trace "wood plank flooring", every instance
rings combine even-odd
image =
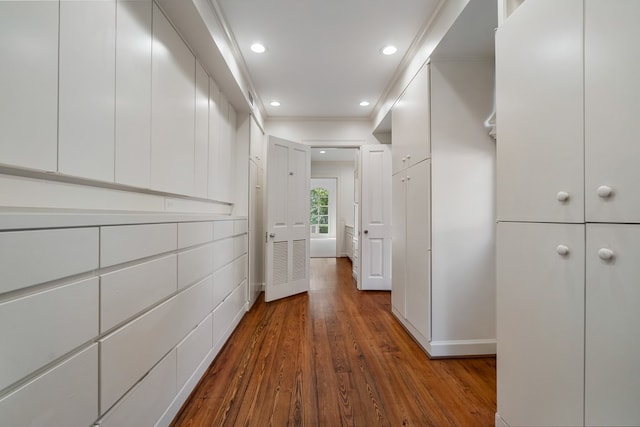
[[[325,426],[493,426],[496,407],[496,387],[495,358],[430,360],[390,313],[390,292],[359,292],[351,280],[351,263],[345,258],[317,258],[311,260],[311,291],[269,304],[260,299],[242,321],[173,422],[173,427],[218,426]]]

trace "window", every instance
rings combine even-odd
[[[313,188],[310,193],[310,201],[311,205],[310,212],[310,218],[311,234],[329,234],[329,191],[323,188]]]

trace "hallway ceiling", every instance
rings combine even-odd
[[[405,55],[414,41],[422,32],[442,0],[210,0],[222,12],[224,23],[235,42],[241,55],[240,62],[244,64],[255,90],[255,103],[263,105],[268,117],[317,118],[368,118],[391,82]],[[250,46],[256,42],[262,42],[268,50],[261,54],[252,53]],[[386,56],[379,51],[385,46],[392,44],[399,50],[394,55]],[[269,104],[275,99],[282,105],[276,108]],[[358,105],[363,99],[371,103],[365,107]]]

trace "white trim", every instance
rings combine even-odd
[[[495,416],[495,427],[509,427],[509,425],[503,420],[499,414],[500,413],[496,413]]]

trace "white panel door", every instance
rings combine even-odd
[[[498,413],[510,426],[578,426],[583,424],[584,368],[584,225],[575,224],[508,223],[500,222],[497,229],[497,316],[498,368],[497,387]]]
[[[116,50],[115,147],[115,182],[146,188],[150,188],[151,136],[151,98],[152,0],[118,0],[116,25],[117,33]]]
[[[360,148],[362,160],[361,165],[361,217],[360,258],[361,266],[359,286],[363,290],[391,290],[391,186],[391,150],[389,145],[364,145]]]
[[[406,318],[428,341],[431,337],[431,269],[430,260],[431,238],[430,234],[431,220],[430,197],[430,182],[431,174],[430,161],[426,160],[411,167],[406,170],[406,192],[407,198],[406,207],[407,225],[406,248]]]
[[[151,185],[153,189],[176,193],[192,195],[194,190],[195,104],[195,58],[180,36],[154,2],[153,13],[152,99],[152,130]]]
[[[583,99],[583,52],[582,0],[540,0],[524,2],[496,33],[496,54],[497,146],[497,201],[498,219],[505,221],[584,222]]]
[[[406,311],[406,251],[406,184],[406,173],[403,171],[392,176],[392,289],[391,300],[393,308],[403,317],[405,317]]]
[[[50,171],[57,171],[58,69],[58,2],[44,1],[0,2],[0,56],[2,63],[0,71],[0,127],[2,134],[0,141],[0,161],[3,163]]]
[[[640,359],[640,311],[637,306],[640,299],[640,267],[638,263],[640,256],[640,225],[587,224],[586,269],[587,273],[586,292],[585,424],[589,426],[613,425],[618,426],[640,426],[640,406],[638,402],[640,394],[640,371],[637,366]]]
[[[265,300],[270,301],[303,292],[309,289],[309,260],[310,236],[309,213],[310,163],[310,150],[308,146],[303,145],[270,136],[268,142],[266,212],[266,277]]]
[[[114,181],[115,78],[115,44],[116,0],[78,1],[62,0],[60,4],[59,96],[59,125],[58,170],[62,173],[105,181]]]
[[[585,169],[586,214],[588,222],[640,222],[640,193],[637,188],[640,181],[640,145],[638,137],[640,133],[640,86],[637,79],[640,74],[640,50],[637,46],[640,35],[640,27],[637,22],[640,15],[640,3],[636,0],[621,0],[614,2],[603,0],[587,0],[585,7]]]

